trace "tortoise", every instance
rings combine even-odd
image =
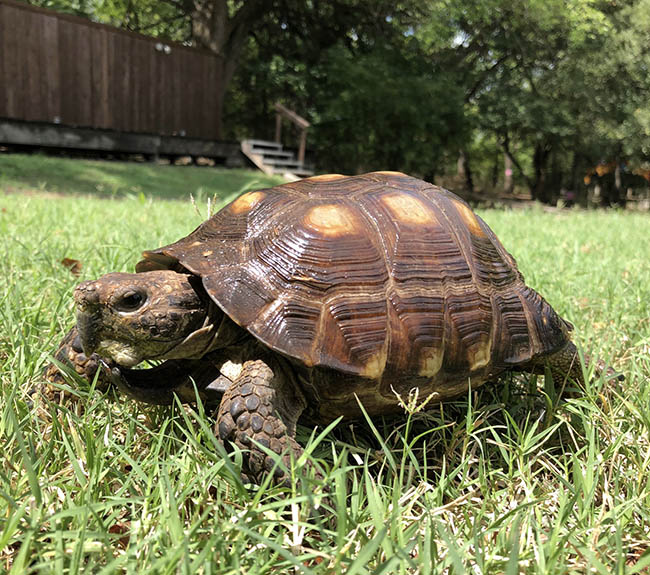
[[[183,400],[219,400],[215,432],[226,445],[234,444],[244,450],[244,472],[256,482],[275,464],[261,446],[286,457],[302,453],[294,435],[298,420],[323,424],[339,417],[358,418],[364,409],[370,417],[402,411],[401,398],[417,387],[420,397],[436,402],[459,396],[508,370],[542,372],[549,365],[555,380],[582,379],[582,368],[570,336],[572,329],[535,290],[527,286],[513,259],[484,221],[461,198],[444,189],[398,172],[375,172],[357,176],[325,175],[243,194],[178,242],[143,254],[134,274],[112,273],[76,287],[77,326],[64,340],[56,357],[68,360],[89,379],[103,362],[102,377],[137,399],[154,403],[170,403],[176,393]],[[151,370],[130,369],[144,360],[166,360]]]

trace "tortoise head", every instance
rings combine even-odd
[[[85,355],[95,352],[114,361],[121,366],[131,367],[146,359],[174,359],[200,357],[212,346],[215,331],[209,317],[209,300],[202,288],[199,277],[168,270],[133,274],[125,273],[113,273],[105,275],[94,281],[85,282],[77,286],[74,296],[77,309],[77,325]]]

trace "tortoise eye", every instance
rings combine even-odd
[[[115,308],[119,311],[130,312],[134,311],[138,309],[143,305],[147,298],[142,293],[133,291],[126,292],[116,303]]]

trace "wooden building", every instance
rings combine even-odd
[[[0,144],[86,149],[158,155],[202,155],[233,163],[238,163],[239,143],[219,141],[218,126],[219,71],[218,56],[207,51],[145,36],[73,16],[35,7],[15,0],[0,0]]]

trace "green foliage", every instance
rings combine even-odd
[[[398,50],[390,46],[377,45],[370,50],[353,53],[338,44],[327,53],[320,83],[321,90],[316,97],[318,114],[314,131],[314,144],[319,162],[345,173],[351,173],[384,169],[401,170],[430,177],[440,168],[441,158],[446,150],[459,146],[463,135],[463,112],[462,93],[444,71],[435,72],[423,67],[421,60],[404,49]]]
[[[191,24],[187,13],[180,9],[180,5],[169,2],[153,0],[27,0],[30,4],[88,18],[94,21],[103,23],[153,36],[158,36],[180,42],[187,42],[191,40]]]

